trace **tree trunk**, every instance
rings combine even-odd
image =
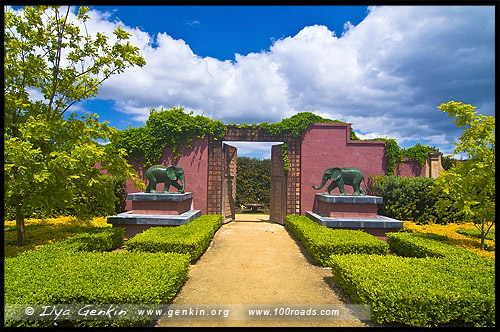
[[[17,238],[17,246],[24,246],[25,244],[25,235],[24,220],[24,216],[22,215],[21,208],[22,202],[21,204],[21,200],[18,196],[16,199],[16,218]]]
[[[481,240],[480,249],[482,250],[486,249],[484,248],[484,244],[485,236],[486,236],[484,227],[485,225],[485,218],[483,218],[481,228]]]

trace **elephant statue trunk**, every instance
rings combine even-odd
[[[184,193],[185,187],[185,177],[183,172],[179,177],[179,179],[181,183],[181,188],[179,190],[180,193]]]
[[[320,186],[317,187],[313,185],[313,189],[318,190],[319,190],[324,187],[324,186],[329,179],[329,176],[326,174],[324,174]]]

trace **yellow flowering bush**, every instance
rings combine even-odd
[[[55,225],[74,226],[97,227],[111,227],[111,225],[106,222],[107,218],[105,217],[95,217],[89,220],[85,220],[79,219],[73,216],[60,216],[62,217],[50,218],[45,218],[39,219],[31,218],[25,219],[25,226],[34,225]],[[5,221],[3,226],[16,226],[15,221]]]
[[[446,236],[447,240],[442,241],[445,243],[466,249],[477,254],[494,259],[495,257],[495,240],[485,240],[487,250],[480,250],[480,238],[475,238],[457,233],[457,229],[476,229],[473,223],[468,223],[456,224],[452,223],[445,225],[430,223],[425,225],[421,225],[408,221],[403,221],[403,230],[411,232],[428,233]]]
[[[15,221],[4,221],[4,257],[14,257],[26,251],[38,250],[44,246],[60,241],[64,240],[77,234],[83,231],[77,227],[111,227],[111,225],[106,223],[106,217],[95,217],[89,220],[82,220],[72,216],[57,217],[59,218],[29,219],[25,219],[25,233],[26,245],[22,247],[16,246],[17,234],[15,227]]]

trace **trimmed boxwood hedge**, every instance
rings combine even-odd
[[[349,294],[355,303],[371,304],[372,320],[377,323],[392,322],[404,323],[413,326],[432,326],[452,322],[464,325],[491,326],[495,324],[495,272],[494,261],[477,256],[464,256],[460,259],[440,258],[424,258],[350,254],[352,255],[332,255],[329,264],[332,268],[333,278],[336,284]]]
[[[187,224],[174,227],[153,227],[145,231],[126,241],[125,246],[128,251],[161,252],[176,252],[190,255],[191,260],[198,258],[206,249],[210,243],[215,233],[220,227],[222,223],[222,215],[203,215]]]
[[[44,247],[37,251],[25,252],[16,257],[4,259],[5,274],[4,299],[6,304],[153,304],[166,303],[172,299],[188,277],[190,256],[177,253],[156,253],[134,252],[114,253],[106,252],[117,248],[122,244],[124,236],[124,228],[95,228],[66,240]],[[59,319],[58,324],[66,324],[72,326],[141,326],[148,322],[147,320],[121,320],[101,321],[97,320],[63,321]],[[19,321],[10,320],[5,322],[5,326],[53,326],[54,322],[49,320]]]
[[[391,252],[404,257],[435,257],[439,258],[456,256],[475,255],[475,254],[467,250],[431,239],[425,234],[402,232],[395,233],[391,233],[387,234],[387,242],[389,245]]]
[[[143,253],[75,252],[62,250],[53,246],[48,246],[38,251],[26,252],[17,257],[5,259],[5,274],[4,299],[6,304],[153,304],[166,303],[171,300],[187,278],[190,264],[189,256],[175,253]],[[145,321],[73,321],[72,324],[90,326],[109,325],[113,326],[142,325]],[[6,321],[7,326],[51,326],[54,321]]]
[[[358,253],[386,255],[389,250],[388,244],[374,236],[359,230],[331,229],[325,226],[322,226],[305,216],[289,215],[286,218],[286,225],[290,230],[304,245],[315,260],[326,267],[329,259],[332,254],[341,254]]]
[[[78,251],[85,251],[89,252],[98,251],[98,252],[109,251],[116,249],[122,245],[124,238],[124,228],[120,227],[114,228],[90,228],[85,233],[81,233],[63,241],[53,244],[53,247],[75,252]]]

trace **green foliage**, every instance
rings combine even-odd
[[[388,139],[386,142],[385,150],[386,166],[386,174],[394,174],[395,170],[396,161],[402,157],[402,154],[399,146],[396,141],[397,140],[392,139]]]
[[[125,245],[128,251],[157,252],[174,252],[189,255],[191,260],[198,258],[206,249],[210,243],[214,235],[221,225],[222,219],[222,215],[204,215],[187,224],[174,227],[153,227],[143,232],[128,240]]]
[[[480,238],[481,238],[482,235],[480,230],[476,229],[457,229],[457,233],[471,237]],[[496,229],[492,228],[485,237],[485,239],[490,240],[495,240],[495,230]]]
[[[264,204],[264,208],[269,208],[270,202],[270,184],[271,160],[268,159],[260,160],[256,158],[242,157],[238,157],[237,160],[236,195],[236,206],[239,206],[250,203],[255,203]]]
[[[282,145],[282,153],[283,165],[283,169],[285,172],[289,170],[290,166],[290,161],[288,155],[287,145],[288,144],[284,143]]]
[[[431,239],[427,234],[400,232],[395,233],[387,233],[387,242],[389,245],[391,252],[404,257],[416,257],[421,258],[425,257],[450,258],[448,259],[461,258],[464,256],[478,256],[475,254],[470,252],[470,251]]]
[[[159,160],[163,154],[164,147],[170,147],[175,154],[182,144],[187,144],[188,148],[192,148],[193,139],[199,137],[203,138],[207,135],[213,135],[215,139],[221,139],[224,137],[226,128],[223,122],[218,120],[212,120],[206,116],[200,115],[193,116],[193,112],[185,113],[183,107],[172,107],[164,111],[163,107],[160,111],[152,109],[145,126],[137,128],[129,128],[121,131],[117,146],[126,150],[129,155],[139,160],[141,156],[145,161],[145,166],[151,165]],[[174,160],[181,156],[177,153]]]
[[[397,143],[395,139],[386,139],[386,145],[385,152],[384,156],[386,160],[386,174],[390,175],[394,174],[397,161],[406,158],[418,161],[421,166],[425,165],[426,161],[428,158],[428,152],[437,151],[439,150],[428,146],[424,146],[419,143],[412,147],[405,149],[401,149]]]
[[[272,135],[277,135],[285,133],[290,133],[294,137],[300,137],[302,133],[306,130],[309,125],[315,123],[344,123],[339,120],[335,120],[324,118],[315,114],[311,112],[301,112],[294,115],[279,122],[273,123],[264,122],[256,126],[257,127]],[[355,134],[351,127],[350,135],[351,139],[356,140],[360,140]]]
[[[4,179],[5,205],[15,208],[18,225],[18,245],[24,245],[24,218],[38,209],[46,212],[58,207],[71,205],[82,218],[91,215],[93,210],[88,206],[90,196],[102,203],[102,209],[113,214],[115,199],[111,182],[105,180],[107,176],[115,176],[123,180],[130,178],[136,179],[135,173],[125,158],[124,151],[113,148],[112,144],[101,144],[115,139],[117,130],[97,121],[97,115],[85,115],[78,119],[75,113],[65,114],[76,103],[96,95],[103,81],[131,66],[143,66],[145,62],[138,49],[128,42],[129,34],[119,27],[114,31],[117,41],[112,45],[108,45],[108,37],[100,33],[94,37],[88,34],[86,26],[88,7],[79,7],[76,22],[69,21],[70,6],[62,14],[59,7],[35,6],[26,6],[16,12],[8,8],[4,15],[4,97],[5,101],[4,132]],[[43,96],[43,100],[33,100],[34,92]],[[104,169],[108,175],[103,174]]]
[[[495,138],[494,134],[495,128],[495,118],[491,116],[484,116],[474,111],[475,107],[457,102],[451,101],[438,107],[439,111],[448,113],[449,117],[454,118],[453,123],[464,130],[456,145],[455,154],[464,153],[469,157],[466,161],[456,164],[445,173],[440,175],[436,180],[435,191],[443,193],[444,199],[438,199],[437,207],[444,213],[451,208],[456,209],[466,217],[476,224],[482,235],[481,245],[484,249],[484,238],[495,222]]]
[[[449,170],[450,169],[458,163],[462,162],[461,161],[453,158],[450,156],[443,156],[442,159],[442,165],[445,170]]]
[[[172,253],[155,253],[133,252],[122,253],[94,252],[73,252],[49,246],[38,251],[28,252],[14,258],[5,258],[5,279],[4,296],[5,304],[151,304],[168,303],[175,295],[187,278],[190,260],[187,255]],[[63,322],[59,319],[57,324],[66,323],[72,325],[94,326],[103,325],[115,326],[138,325],[144,324],[144,321],[117,320],[109,321],[79,321]],[[39,325],[52,326],[55,321],[6,321],[5,326],[35,326]]]
[[[70,238],[64,241],[58,242],[52,245],[53,248],[60,248],[63,250],[77,252],[75,251],[98,252],[111,251],[121,246],[124,239],[124,228],[120,227],[114,228],[91,228],[84,232]]]
[[[388,245],[374,236],[359,230],[332,229],[322,226],[305,216],[289,215],[286,218],[286,225],[295,236],[303,243],[307,250],[315,260],[325,267],[332,254],[341,254],[360,253],[386,255],[388,252]]]
[[[481,326],[495,326],[495,263],[485,258],[467,256],[460,259],[438,258],[410,258],[388,255],[389,256],[350,254],[348,255],[332,255],[329,264],[332,268],[333,279],[352,299],[356,303],[371,305],[371,318],[375,323],[394,322],[415,326],[439,326],[450,322],[462,326],[472,325]]]
[[[383,203],[379,208],[379,214],[396,219],[412,221],[421,223],[436,222],[444,222],[449,221],[450,215],[448,215],[446,220],[442,220],[435,214],[435,206],[437,199],[436,195],[432,194],[434,179],[422,177],[403,177],[392,175],[387,176],[381,176],[373,177],[373,184],[371,190],[371,194],[383,197]]]

